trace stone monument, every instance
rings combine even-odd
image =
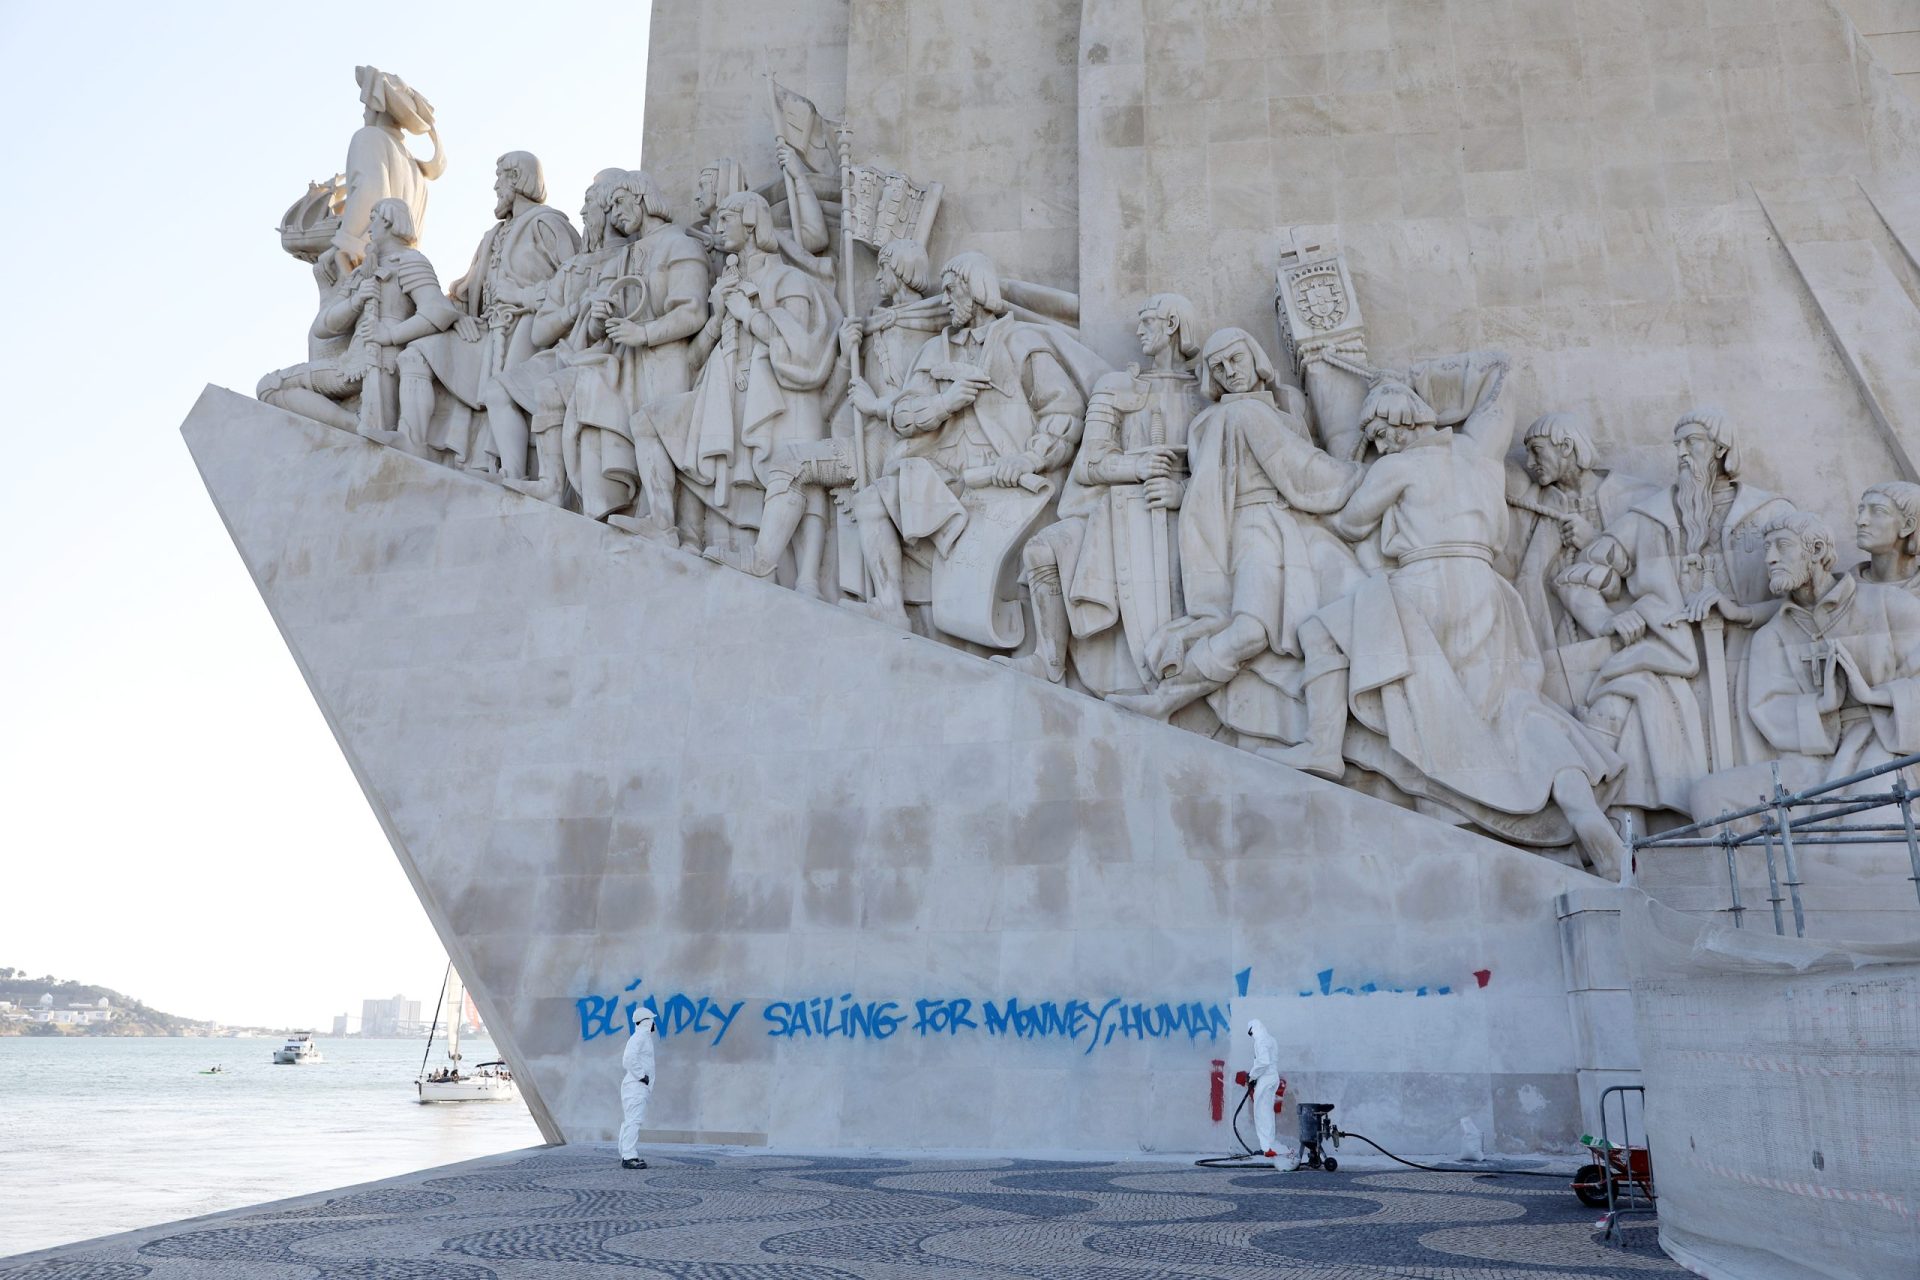
[[[1920,262],[1920,113],[1826,0],[1747,6],[1453,5],[1217,5],[1196,0],[657,2],[641,172],[602,171],[588,192],[582,248],[527,152],[500,157],[498,223],[449,293],[410,242],[432,173],[397,138],[433,112],[397,78],[362,68],[369,121],[353,152],[406,155],[311,188],[281,228],[321,289],[306,362],[268,375],[258,404],[210,389],[184,428],[210,491],[407,869],[550,1137],[605,1139],[618,1121],[606,1080],[637,1008],[656,1013],[664,1054],[693,1057],[653,1098],[655,1137],[787,1144],[1207,1148],[1230,1142],[1208,1100],[1249,1013],[1275,1029],[1294,1086],[1396,1146],[1434,1152],[1465,1116],[1502,1152],[1562,1147],[1590,1123],[1593,1091],[1633,1067],[1602,892],[1628,868],[1623,833],[1677,827],[1755,768],[1833,778],[1914,747],[1920,314],[1906,286]],[[1856,510],[1857,552],[1819,515]]]

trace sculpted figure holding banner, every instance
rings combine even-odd
[[[1835,574],[1836,546],[1826,522],[1813,514],[1792,513],[1775,516],[1765,527],[1765,556],[1770,590],[1782,601],[1779,612],[1756,632],[1750,651],[1749,705],[1754,722],[1770,747],[1789,756],[1814,758],[1821,780],[1833,780],[1920,751],[1920,601],[1901,587],[1860,581],[1850,573]]]
[[[1678,476],[1673,487],[1642,492],[1560,577],[1561,599],[1590,635],[1618,637],[1621,647],[1596,672],[1583,719],[1613,744],[1629,765],[1613,802],[1625,809],[1688,812],[1691,786],[1701,775],[1765,753],[1753,736],[1737,684],[1750,626],[1770,615],[1763,531],[1770,521],[1793,510],[1790,502],[1743,481],[1739,436],[1720,410],[1700,408],[1682,417],[1673,431]],[[1708,715],[1704,720],[1694,685],[1703,675]]]
[[[773,454],[765,467],[766,487],[760,526],[754,547],[745,553],[716,547],[708,555],[761,578],[771,577],[804,518],[826,511],[821,494],[855,485],[862,476],[880,476],[892,455],[886,448],[900,439],[872,421],[884,417],[922,343],[941,327],[946,315],[945,301],[924,299],[931,272],[925,251],[915,240],[895,239],[879,248],[876,280],[882,301],[864,321],[852,317],[843,322],[838,343],[843,362],[858,349],[862,374],[849,380],[848,394],[828,439],[787,443]],[[824,598],[827,594],[807,557],[812,554],[810,541],[803,541],[798,584],[800,590]],[[899,582],[875,585],[876,596],[890,591],[895,608],[901,608]],[[843,572],[841,585],[863,595],[857,573]],[[858,569],[858,543],[842,548],[842,559]],[[855,430],[852,414],[863,415],[862,430]],[[865,446],[864,470],[854,450]],[[851,498],[841,497],[842,507],[851,507]],[[843,533],[852,540],[851,525]]]
[[[444,173],[445,163],[430,103],[397,76],[363,65],[354,70],[364,110],[364,124],[351,138],[344,167],[345,197],[333,242],[343,273],[360,263],[370,238],[369,219],[375,204],[392,197],[404,202],[416,234],[424,219],[428,183]],[[425,134],[433,141],[434,151],[429,161],[416,160],[405,146],[404,134]]]
[[[1161,718],[1248,675],[1248,685],[1212,702],[1222,722],[1238,731],[1291,745],[1305,732],[1298,710],[1289,715],[1282,702],[1297,703],[1302,679],[1298,628],[1317,608],[1355,588],[1364,576],[1350,546],[1327,530],[1313,513],[1337,512],[1363,480],[1361,465],[1333,458],[1313,444],[1303,418],[1276,403],[1277,378],[1267,355],[1246,331],[1231,327],[1214,333],[1202,352],[1201,390],[1210,403],[1187,428],[1191,477],[1182,503],[1179,546],[1185,610],[1151,637],[1145,658],[1158,682],[1148,693],[1115,696],[1118,704]]]
[[[1602,874],[1617,870],[1624,847],[1599,806],[1595,790],[1618,774],[1622,763],[1566,711],[1543,696],[1543,659],[1517,592],[1491,563],[1508,534],[1503,460],[1513,436],[1512,408],[1503,394],[1509,365],[1503,353],[1478,352],[1419,363],[1403,381],[1377,377],[1361,409],[1365,436],[1381,454],[1331,525],[1352,541],[1379,530],[1382,552],[1396,565],[1302,623],[1310,738],[1278,758],[1328,777],[1341,776],[1349,713],[1361,735],[1352,745],[1358,761],[1408,792],[1451,805],[1494,832],[1554,844],[1567,834],[1523,821],[1556,808],[1587,857]]]
[[[451,464],[474,470],[492,470],[486,459],[496,457],[501,475],[517,479],[525,476],[528,441],[524,419],[514,412],[497,424],[483,415],[490,382],[535,353],[531,321],[556,270],[579,250],[580,241],[565,214],[545,204],[546,185],[539,159],[530,153],[517,151],[502,155],[496,163],[494,225],[482,238],[468,272],[447,291],[463,312],[451,329],[417,341],[401,356],[401,430],[413,441]]]
[[[557,504],[565,502],[568,486],[562,450],[562,426],[566,401],[577,375],[571,364],[574,356],[588,347],[589,295],[609,260],[617,258],[632,237],[610,233],[608,224],[614,185],[626,176],[626,169],[612,168],[600,170],[586,191],[581,212],[582,250],[568,259],[548,282],[527,328],[534,354],[506,369],[483,389],[486,408],[496,440],[532,439],[537,461],[537,478],[508,474],[503,453],[502,482],[517,491]]]
[[[902,453],[855,502],[870,577],[877,583],[900,581],[903,543],[931,563],[933,625],[940,632],[993,649],[1015,649],[1025,636],[1018,605],[1008,601],[1013,556],[1050,512],[1061,474],[1080,439],[1088,392],[1105,368],[1097,357],[1059,327],[1009,316],[997,271],[986,255],[967,251],[950,260],[941,273],[951,324],[923,345],[881,425],[906,441]],[[875,612],[905,629],[908,619],[876,595]]]
[[[1148,684],[1147,645],[1159,628],[1183,612],[1178,571],[1178,512],[1183,492],[1188,423],[1201,408],[1199,382],[1190,365],[1200,345],[1191,302],[1178,294],[1157,294],[1141,307],[1136,333],[1148,365],[1104,376],[1096,385],[1087,409],[1082,444],[1059,501],[1060,520],[1036,533],[1022,551],[1023,573],[1035,621],[1036,649],[1029,656],[996,659],[1058,684],[1064,680],[1070,655],[1079,681],[1098,696],[1143,689]]]
[[[618,523],[667,541],[676,541],[676,482],[708,508],[706,544],[718,558],[727,557],[731,529],[757,527],[771,459],[785,445],[821,440],[825,434],[825,388],[835,363],[839,308],[821,282],[783,261],[770,205],[760,195],[747,191],[723,199],[714,217],[715,246],[727,255],[725,268],[710,290],[710,311],[688,350],[700,376],[689,394],[647,403],[633,419],[634,444],[647,505],[645,521]],[[825,496],[817,490],[803,502],[808,521],[799,558],[803,577],[817,575],[824,536]]]
[[[1903,481],[1889,481],[1869,487],[1861,496],[1856,513],[1856,542],[1862,551],[1868,552],[1869,562],[1857,571],[1862,583],[1895,586],[1920,596],[1920,485]]]
[[[699,358],[695,340],[707,320],[709,283],[705,253],[695,241],[670,223],[665,202],[654,180],[643,169],[621,173],[608,185],[609,239],[620,242],[596,265],[594,282],[586,292],[580,349],[568,360],[572,372],[562,427],[563,464],[586,515],[641,532],[649,530],[634,515],[646,470],[634,437],[634,415],[653,403],[686,394]],[[672,528],[673,494],[669,467],[668,480],[657,483],[666,509],[648,513]]]

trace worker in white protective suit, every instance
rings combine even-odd
[[[1281,1148],[1276,1145],[1274,1101],[1281,1079],[1277,1061],[1278,1044],[1260,1020],[1249,1020],[1247,1032],[1253,1043],[1253,1060],[1248,1072],[1248,1083],[1252,1090],[1252,1102],[1257,1139],[1261,1153],[1274,1160],[1276,1169],[1290,1171],[1297,1167],[1297,1157],[1291,1148]]]
[[[639,1134],[644,1122],[655,1070],[655,1039],[656,1019],[652,1009],[640,1008],[633,1013],[633,1029],[622,1056],[624,1072],[621,1088],[623,1119],[619,1132],[618,1145],[623,1169],[646,1169],[648,1164],[638,1155]]]

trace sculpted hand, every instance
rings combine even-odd
[[[454,329],[461,340],[470,343],[479,341],[484,335],[484,331],[479,321],[471,315],[461,315],[455,320]]]
[[[1159,446],[1146,453],[1133,458],[1135,469],[1135,479],[1142,482],[1157,478],[1163,478],[1171,476],[1175,452],[1171,447]]]
[[[356,305],[363,305],[375,299],[379,292],[379,282],[373,275],[368,275],[360,280],[353,290],[352,298]]]
[[[613,304],[611,298],[604,296],[597,296],[592,299],[588,311],[589,322],[597,326],[604,326],[613,312]]]
[[[1034,460],[1026,453],[1016,453],[1001,457],[994,464],[993,484],[999,487],[1016,487],[1023,476],[1033,473],[1037,469]]]
[[[381,323],[374,326],[371,331],[370,336],[373,343],[379,346],[396,346],[396,326],[390,323]]]
[[[645,326],[621,317],[615,317],[606,321],[606,334],[616,344],[627,347],[642,347],[647,345]]]
[[[943,394],[949,412],[956,412],[972,405],[975,400],[988,384],[988,378],[982,373],[974,373],[952,382]]]
[[[1823,687],[1816,703],[1817,709],[1823,714],[1837,712],[1845,701],[1847,684],[1852,671],[1856,670],[1850,660],[1843,665],[1840,660],[1841,652],[1837,646],[1832,646],[1826,652],[1823,673]]]
[[[1722,605],[1724,598],[1716,587],[1707,587],[1695,595],[1679,613],[1675,614],[1671,621],[1684,621],[1697,624],[1704,621],[1718,607]]]
[[[865,326],[868,332],[879,332],[891,327],[896,323],[897,317],[894,308],[885,305],[875,307],[867,319]]]
[[[1173,509],[1180,507],[1183,497],[1183,486],[1180,481],[1170,476],[1161,476],[1148,479],[1145,483],[1145,492],[1149,509]]]
[[[1645,633],[1647,625],[1646,621],[1635,609],[1626,609],[1614,615],[1605,627],[1606,631],[1618,637],[1626,644],[1636,643]]]
[[[754,313],[751,301],[736,289],[725,295],[724,306],[727,314],[741,323],[746,323]]]
[[[1584,517],[1574,514],[1569,514],[1561,518],[1561,533],[1563,545],[1576,550],[1583,550],[1599,536],[1599,529]]]
[[[881,407],[879,399],[865,379],[852,379],[849,385],[849,396],[856,411],[866,417],[874,417],[879,415]]]
[[[839,346],[843,353],[851,352],[857,349],[864,335],[863,323],[857,318],[848,318],[842,321],[838,336]]]
[[[1847,683],[1858,701],[1869,706],[1890,707],[1894,704],[1891,693],[1873,687],[1860,671],[1856,661],[1845,647],[1835,644],[1834,649],[1838,665],[1844,671]]]
[[[780,140],[775,147],[779,164],[785,174],[799,180],[806,176],[806,170],[800,165],[798,156],[784,140]]]

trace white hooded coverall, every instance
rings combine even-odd
[[[1280,1077],[1277,1062],[1277,1043],[1260,1020],[1249,1020],[1248,1033],[1253,1042],[1253,1059],[1247,1075],[1253,1086],[1252,1106],[1259,1150],[1263,1153],[1271,1153],[1284,1163],[1292,1151],[1276,1147],[1274,1102]]]
[[[620,1157],[624,1160],[638,1158],[639,1133],[644,1123],[655,1067],[655,1016],[650,1010],[640,1009],[635,1012],[633,1030],[622,1056],[624,1071],[621,1087],[623,1118],[618,1139]]]

